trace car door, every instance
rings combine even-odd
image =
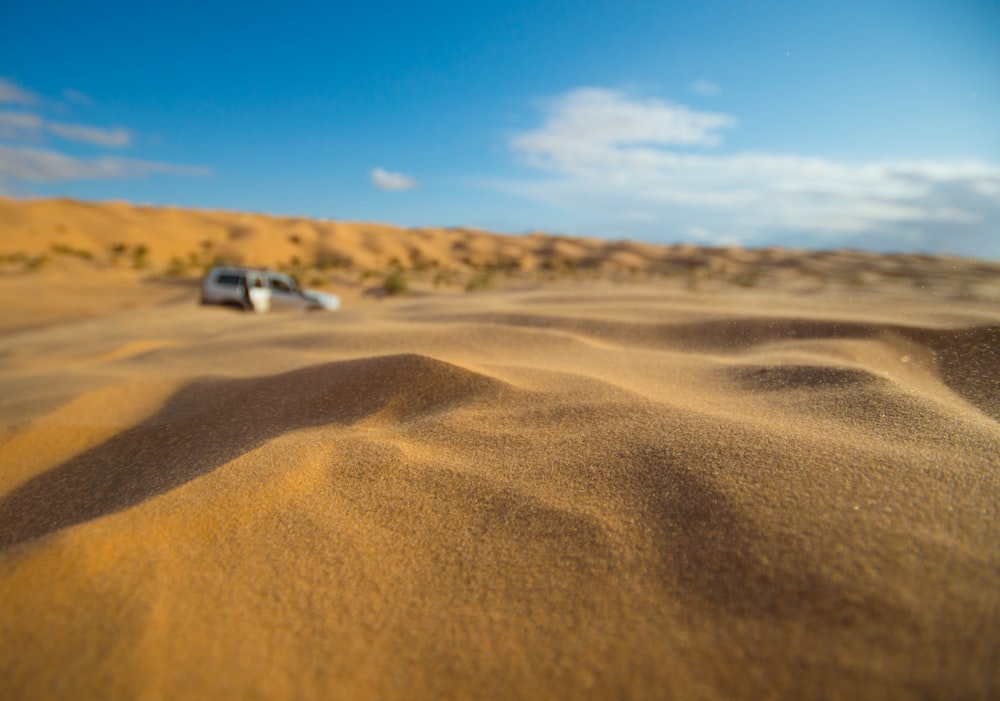
[[[272,293],[262,274],[255,271],[249,271],[246,276],[247,296],[253,309],[258,312],[266,312],[270,310],[271,306]]]
[[[305,308],[307,302],[300,293],[294,280],[285,275],[270,272],[267,277],[269,287],[271,291],[271,308],[276,311],[299,310]]]

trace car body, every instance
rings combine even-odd
[[[261,312],[287,310],[334,310],[340,308],[340,300],[336,295],[310,290],[302,290],[292,277],[279,272],[257,268],[222,266],[211,269],[202,280],[200,300],[202,304],[214,304],[237,307],[250,311]]]

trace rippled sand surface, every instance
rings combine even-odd
[[[201,307],[176,289],[152,307],[26,326],[22,316],[2,338],[0,392],[0,696],[7,698],[655,698],[988,697],[1000,694],[1000,308],[868,289],[863,297],[748,291],[702,295],[654,286],[594,283],[349,305],[337,314],[252,315]]]

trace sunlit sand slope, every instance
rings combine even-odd
[[[656,287],[591,285],[371,303],[337,314],[255,316],[195,306],[191,300],[6,334],[0,365],[0,698],[726,698],[985,698],[1000,695],[1000,387],[1000,310],[980,304],[899,299],[870,290],[865,305],[849,297],[808,299],[761,292],[701,295]]]

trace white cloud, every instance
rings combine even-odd
[[[21,87],[14,82],[4,78],[0,77],[0,104],[14,104],[31,105],[35,104],[39,101],[37,96],[33,93]]]
[[[83,125],[48,121],[33,113],[6,110],[0,112],[0,139],[25,139],[38,141],[44,131],[70,141],[86,143],[97,146],[112,147],[120,147],[127,146],[131,140],[130,132],[120,127],[100,128]]]
[[[724,154],[675,150],[677,145],[718,145],[720,129],[735,125],[735,118],[650,99],[637,100],[613,91],[589,88],[573,91],[551,102],[540,128],[512,137],[508,146],[520,161],[547,174],[542,179],[504,184],[504,189],[577,213],[585,233],[594,233],[594,226],[630,227],[631,235],[666,237],[692,231],[711,232],[721,240],[755,244],[795,236],[799,245],[842,245],[851,238],[881,236],[890,247],[892,241],[905,241],[909,247],[941,247],[948,242],[939,238],[948,227],[962,229],[969,240],[1000,228],[1000,207],[990,205],[990,193],[1000,190],[1000,166],[974,161],[877,161],[850,164],[827,158],[758,152]],[[620,212],[641,211],[656,221],[644,223],[621,217]]]
[[[43,183],[83,179],[111,179],[134,178],[155,174],[163,174],[193,176],[210,176],[210,171],[203,167],[179,165],[108,156],[91,159],[78,159],[55,151],[25,148],[12,148],[0,144],[0,181],[13,180]]]
[[[510,147],[532,166],[559,171],[579,170],[581,175],[593,166],[616,160],[621,156],[639,156],[651,150],[640,146],[694,145],[711,146],[720,143],[719,129],[735,127],[737,121],[728,114],[701,112],[653,98],[641,100],[631,99],[618,92],[601,88],[581,88],[550,101],[545,122],[540,128],[515,136],[510,142]]]
[[[0,191],[15,191],[19,183],[48,183],[73,180],[139,178],[154,174],[164,174],[186,176],[210,176],[210,170],[202,167],[172,164],[146,160],[103,155],[92,158],[78,158],[53,149],[39,148],[50,134],[63,140],[85,144],[100,148],[122,148],[131,144],[132,132],[121,127],[104,128],[49,120],[34,111],[23,110],[0,110],[0,140],[11,143],[0,145]],[[0,78],[0,101],[24,104],[37,104],[41,101],[31,93],[7,80]],[[81,93],[68,89],[63,92],[65,98],[83,104],[90,100]],[[46,105],[39,105],[35,110],[44,110]]]
[[[705,96],[715,96],[721,93],[721,89],[719,85],[710,81],[704,80],[696,80],[689,85],[690,89],[697,94]]]
[[[93,105],[93,99],[89,96],[77,90],[70,88],[65,88],[62,92],[64,98],[68,101],[72,103],[86,107],[89,107]]]
[[[129,131],[119,127],[99,128],[76,124],[71,124],[55,122],[45,122],[46,130],[62,138],[73,141],[88,143],[93,145],[109,147],[120,147],[127,146],[131,140],[131,135]]]
[[[410,176],[400,173],[387,171],[379,167],[375,167],[370,173],[371,180],[374,186],[382,190],[395,191],[409,190],[416,186],[416,180]]]
[[[0,111],[0,139],[14,139],[37,135],[42,130],[43,120],[38,116],[28,112],[6,111]]]

